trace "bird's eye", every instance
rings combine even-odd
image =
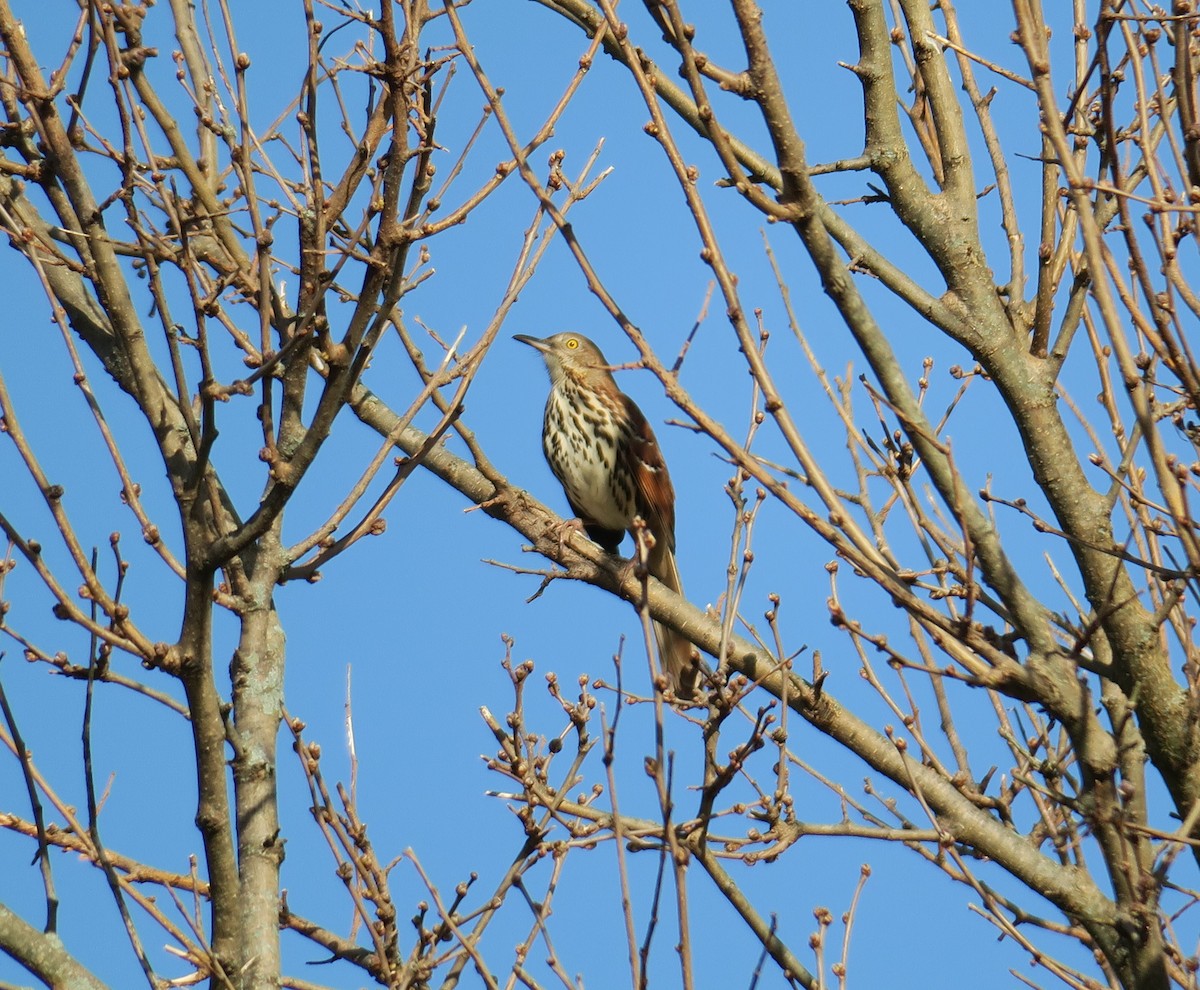
[[[574,349],[578,348],[579,344],[578,340],[572,336],[565,342],[565,346],[569,349]]]

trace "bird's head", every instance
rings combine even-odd
[[[552,382],[556,384],[569,374],[579,377],[595,374],[609,375],[610,366],[597,346],[588,338],[578,333],[568,331],[558,333],[545,338],[538,338],[521,334],[513,336],[515,340],[527,344],[540,352],[545,360]]]

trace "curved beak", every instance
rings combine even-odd
[[[512,339],[530,346],[543,353],[549,352],[550,347],[546,340],[523,334],[516,334]]]

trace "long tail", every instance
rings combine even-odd
[[[658,622],[653,623],[658,648],[660,663],[677,697],[681,700],[692,700],[696,695],[701,672],[699,652],[687,639],[668,627]],[[673,553],[664,539],[652,549],[648,561],[650,573],[666,586],[677,593],[682,594],[681,582]]]

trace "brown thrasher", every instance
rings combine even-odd
[[[571,508],[591,539],[609,553],[616,554],[626,531],[633,532],[635,517],[641,517],[654,541],[647,558],[649,573],[677,594],[682,590],[674,554],[674,490],[654,433],[638,406],[618,388],[604,357],[592,340],[574,332],[562,332],[543,339],[517,334],[514,339],[532,346],[543,355],[552,384],[545,409],[542,442],[548,464],[562,485]],[[699,658],[690,642],[671,629],[655,621],[654,626],[661,665],[678,699],[693,699],[700,675]]]

